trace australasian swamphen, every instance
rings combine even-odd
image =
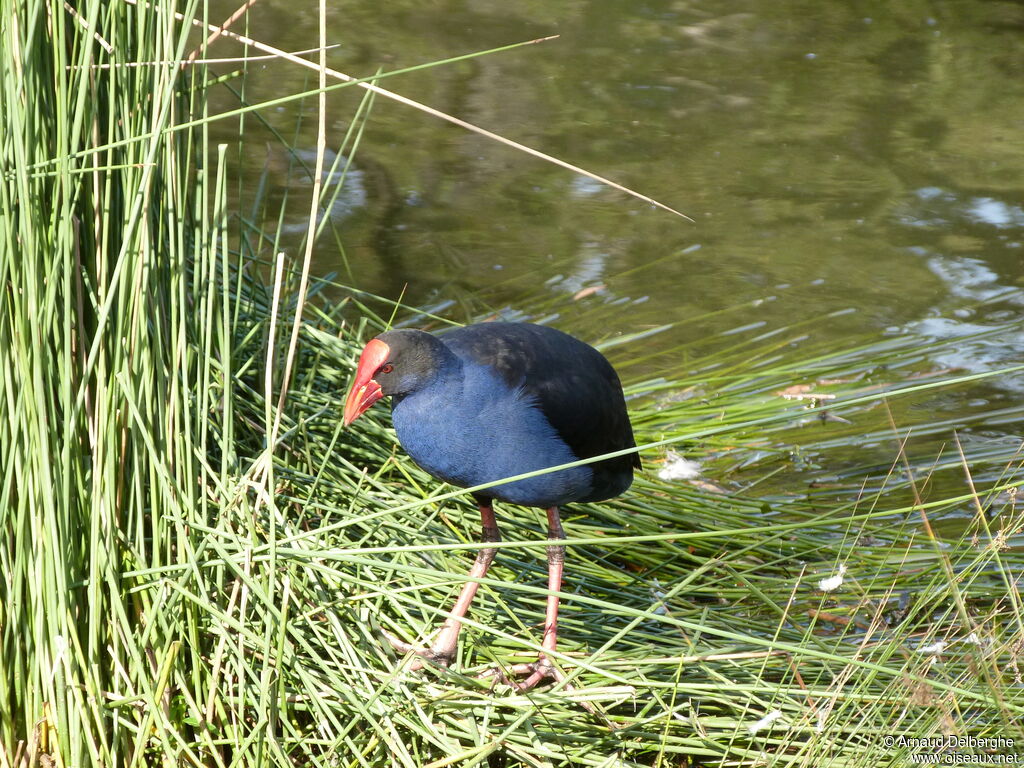
[[[401,444],[416,463],[434,477],[460,487],[471,487],[636,446],[620,382],[610,363],[596,349],[554,328],[525,323],[490,322],[460,328],[435,336],[419,330],[390,330],[369,341],[362,351],[343,415],[347,426],[383,396],[391,396],[393,424]],[[632,453],[493,486],[473,493],[482,517],[483,542],[496,542],[500,539],[492,500],[546,508],[549,540],[564,539],[558,507],[571,502],[605,500],[623,493],[631,484],[638,457]],[[389,637],[394,646],[446,666],[454,656],[462,620],[495,555],[495,547],[485,547],[478,553],[466,583],[430,649],[415,648]],[[556,648],[558,601],[564,558],[564,546],[548,546],[549,589],[542,652],[536,663],[518,666],[513,673],[528,675],[519,688],[529,688],[547,676],[560,677],[546,654]]]

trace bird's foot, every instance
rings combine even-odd
[[[567,682],[565,674],[551,663],[547,656],[541,655],[535,662],[516,664],[504,669],[500,668],[491,668],[482,673],[477,677],[484,678],[492,678],[521,692],[529,690],[537,685],[546,678],[551,678],[556,682],[562,684],[562,691],[571,692],[579,690]],[[603,717],[589,701],[579,701],[580,705],[591,714]],[[521,681],[515,678],[524,677]]]
[[[565,675],[555,667],[545,655],[541,655],[535,662],[515,664],[507,668],[494,667],[487,670],[479,675],[480,678],[492,678],[503,684],[508,685],[518,691],[525,691],[534,687],[546,678],[552,678],[557,682],[565,681]],[[571,690],[572,686],[566,685],[567,689]],[[515,678],[526,678],[520,681]]]
[[[441,647],[437,644],[429,648],[420,647],[403,641],[381,628],[379,631],[392,647],[397,651],[403,654],[413,653],[415,657],[411,662],[408,669],[414,671],[421,669],[428,663],[447,668],[454,657],[455,648]]]

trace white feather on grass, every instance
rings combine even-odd
[[[770,712],[755,722],[748,725],[748,730],[751,735],[754,735],[760,731],[771,726],[782,717],[782,711],[777,709]]]
[[[659,478],[666,481],[691,480],[698,478],[701,474],[702,468],[699,463],[685,458],[673,451],[669,451],[666,456],[665,463],[658,473]]]
[[[839,588],[843,583],[846,570],[845,564],[840,564],[835,574],[829,577],[820,580],[818,584],[819,590],[823,592],[832,592]]]

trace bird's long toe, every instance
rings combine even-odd
[[[555,668],[546,656],[541,656],[537,661],[528,663],[519,663],[506,668],[495,667],[490,668],[479,675],[480,678],[492,678],[519,691],[525,691],[534,687],[546,678],[551,678],[556,681],[564,680],[564,676],[559,670]]]
[[[574,686],[566,682],[566,676],[561,670],[554,666],[547,656],[542,655],[535,662],[516,664],[506,668],[490,668],[478,676],[482,678],[492,678],[511,687],[517,691],[523,692],[531,689],[547,678],[562,684],[565,691],[573,691],[577,690]],[[599,715],[598,710],[589,702],[581,700],[580,705],[591,714]],[[520,681],[516,678],[525,678]]]
[[[535,662],[525,665],[526,669],[522,671],[526,678],[521,681],[511,681],[512,686],[519,691],[525,691],[531,689],[547,678],[551,678],[556,681],[560,681],[564,679],[564,675],[554,667],[547,657],[542,656]]]
[[[385,630],[380,629],[381,634],[395,650],[404,655],[411,653],[416,656],[410,664],[409,669],[413,671],[423,668],[428,662],[434,665],[447,668],[454,658],[455,648],[433,646],[428,648],[414,645],[401,640]]]

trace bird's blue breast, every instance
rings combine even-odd
[[[576,457],[536,406],[518,390],[512,389],[487,367],[468,363],[393,404],[393,423],[402,446],[419,466],[432,475],[457,486],[468,487],[575,461]],[[588,496],[592,483],[592,470],[586,465],[490,487],[481,493],[509,503],[546,507],[564,504]]]

